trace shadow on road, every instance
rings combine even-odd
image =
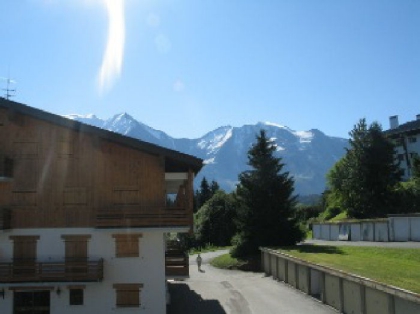
[[[194,314],[198,313],[203,314],[226,314],[219,301],[215,300],[206,300],[202,299],[201,295],[197,294],[195,291],[190,289],[188,285],[184,283],[168,283],[169,287],[169,291],[171,296],[171,304],[168,306],[167,311],[168,314]]]

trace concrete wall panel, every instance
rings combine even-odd
[[[344,223],[343,224],[339,224],[339,236],[338,240],[343,241],[349,241],[350,239],[350,233],[351,231],[350,224]]]
[[[319,299],[321,295],[322,291],[322,278],[321,278],[323,274],[319,271],[318,270],[310,269],[310,277],[311,275],[310,282],[310,294],[314,297]]]
[[[340,292],[339,279],[338,277],[327,274],[325,274],[325,303],[337,309],[341,308],[340,307]]]
[[[361,285],[357,283],[346,280],[343,280],[343,294],[344,298],[343,303],[343,307],[344,313],[354,314],[363,313],[362,292],[361,290],[363,289]]]
[[[410,219],[411,227],[410,225],[411,235],[411,241],[420,241],[420,217],[413,217]]]
[[[378,242],[387,242],[389,241],[388,230],[388,223],[386,222],[376,222],[375,225],[374,231],[375,233],[374,238],[375,236],[374,240]]]
[[[352,223],[350,228],[351,228],[350,234],[351,236],[351,241],[361,241],[361,227],[359,223]]]
[[[273,279],[277,279],[278,276],[277,271],[277,257],[275,255],[271,255],[271,261],[270,266],[271,272],[270,270],[272,277],[273,275]]]
[[[288,271],[288,279],[287,283],[295,287],[296,287],[297,282],[296,273],[296,264],[290,261],[287,261],[288,265],[287,269]]]
[[[374,224],[369,222],[362,222],[361,225],[361,241],[374,241]]]
[[[312,226],[313,236],[312,234],[313,238],[314,239],[321,239],[321,225],[317,224],[313,224]]]
[[[330,225],[330,239],[328,240],[334,241],[338,241],[339,239],[339,225],[337,224],[332,224],[334,225]]]
[[[409,230],[409,218],[407,217],[392,217],[393,223],[394,237],[394,241],[400,241],[404,242],[405,241],[409,241],[409,235],[410,237]]]
[[[395,307],[395,313],[398,314],[409,314],[420,313],[420,304],[405,300],[401,299],[402,298],[395,297],[394,301]]]
[[[330,240],[330,225],[328,224],[324,224],[322,225],[321,226],[321,239],[324,240]]]
[[[371,314],[388,314],[390,305],[389,302],[389,295],[381,291],[366,287],[365,291],[366,313]]]
[[[270,254],[268,253],[264,253],[264,261],[263,261],[264,263],[263,268],[264,266],[264,271],[267,275],[271,275],[270,270]]]
[[[309,275],[310,277],[310,271],[309,267],[301,265],[298,265],[298,283],[297,288],[307,294],[311,293],[310,292],[310,280]]]
[[[277,263],[278,274],[278,278],[277,279],[282,281],[286,281],[286,268],[287,262],[286,260],[282,258],[278,258]]]

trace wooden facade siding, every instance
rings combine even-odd
[[[83,227],[172,226],[192,226],[193,176],[193,167],[197,168],[197,158],[190,168],[187,182],[181,187],[177,200],[178,208],[170,211],[166,210],[165,171],[172,169],[179,172],[174,159],[175,153],[146,143],[142,144],[146,148],[150,147],[151,153],[133,147],[138,141],[115,135],[122,143],[100,137],[101,133],[111,138],[115,136],[111,133],[84,126],[92,132],[82,132],[78,129],[62,126],[67,123],[61,116],[56,118],[60,123],[51,123],[51,115],[26,106],[23,110],[28,110],[35,117],[4,108],[0,99],[0,155],[13,160],[13,178],[7,182],[0,182],[0,228],[62,228]],[[2,222],[2,208],[10,209],[10,218],[5,214]],[[179,167],[188,167],[188,163],[180,162]],[[44,115],[46,119],[35,118]],[[155,154],[160,149],[163,154]],[[171,155],[169,160],[164,153]]]
[[[186,209],[176,208],[162,208],[158,207],[152,208],[138,208],[111,209],[99,210],[96,219],[96,227],[100,228],[129,227],[168,227],[172,226],[181,227],[190,226],[190,213]]]

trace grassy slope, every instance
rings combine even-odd
[[[235,268],[239,267],[245,263],[246,262],[237,259],[230,256],[230,254],[223,254],[213,259],[210,263],[212,266],[223,269]]]
[[[365,277],[391,285],[412,291],[416,293],[420,293],[420,249],[407,249],[385,248],[334,246],[325,246],[304,245],[288,248],[283,248],[279,250],[283,252],[308,261],[338,269]]]

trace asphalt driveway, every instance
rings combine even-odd
[[[202,254],[203,260],[202,271],[199,272],[195,261],[196,255],[190,257],[190,278],[182,282],[171,282],[168,287],[171,294],[171,304],[168,308],[168,314],[222,314],[226,313],[233,314],[266,314],[275,313],[300,314],[304,313],[319,314],[338,313],[335,310],[281,282],[276,281],[262,273],[245,272],[233,270],[222,270],[212,267],[208,262],[214,257],[227,251],[217,251],[219,252]]]

